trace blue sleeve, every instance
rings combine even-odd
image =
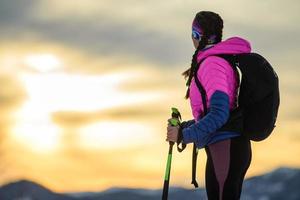
[[[195,123],[195,120],[187,120],[189,121],[185,121],[181,122],[181,128],[183,129],[189,127]]]
[[[208,143],[210,138],[210,134],[215,132],[215,131],[223,126],[227,121],[229,117],[230,111],[229,100],[229,96],[225,93],[221,91],[217,90],[218,91],[214,92],[210,99],[210,105],[208,113],[201,119],[189,127],[182,129],[183,139],[183,143],[187,144],[192,142],[196,142],[198,148],[202,148],[203,147]]]

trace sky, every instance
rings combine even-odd
[[[298,27],[300,2],[295,0],[280,1],[276,0],[254,1],[238,0],[215,1],[201,0],[146,0],[142,1],[134,0],[119,1],[115,0],[63,0],[0,0],[0,180],[0,184],[21,179],[34,180],[58,192],[85,191],[98,191],[113,187],[134,187],[156,189],[162,187],[168,147],[165,140],[167,120],[174,105],[181,111],[184,121],[192,118],[189,101],[185,100],[185,81],[180,74],[189,67],[194,50],[191,39],[191,23],[197,11],[208,10],[219,13],[224,21],[223,39],[235,36],[240,36],[250,41],[253,52],[258,52],[268,59],[278,74],[280,80],[281,102],[276,130],[267,140],[259,143],[252,142],[252,163],[247,173],[247,177],[267,172],[281,166],[300,167],[300,109],[299,78],[300,70],[296,64],[300,51],[299,41],[300,27]],[[173,186],[190,187],[191,161],[191,145],[182,153],[174,152],[171,180]],[[205,154],[201,149],[198,164],[198,181],[204,184]]]

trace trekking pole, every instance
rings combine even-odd
[[[174,142],[169,142],[169,149],[167,162],[165,174],[164,184],[163,189],[162,200],[167,200],[168,198],[169,183],[170,177],[171,167],[172,157],[172,153]],[[172,126],[176,126],[180,124],[181,116],[181,115],[177,108],[172,108],[172,119],[168,122],[170,122]]]

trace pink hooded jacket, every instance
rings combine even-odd
[[[203,86],[207,94],[207,105],[209,109],[210,103],[210,99],[213,93],[217,90],[221,91],[225,93],[229,96],[230,110],[234,108],[236,103],[235,101],[237,93],[237,77],[234,71],[228,62],[222,58],[213,55],[224,54],[232,54],[251,53],[251,47],[249,42],[239,37],[233,37],[219,43],[208,49],[199,52],[197,58],[198,64],[201,60],[205,59],[201,64],[199,69],[197,73],[197,77]],[[190,89],[190,102],[193,115],[195,120],[198,121],[203,113],[203,106],[202,102],[201,95],[193,77],[191,82]]]

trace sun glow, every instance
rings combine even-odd
[[[26,56],[24,60],[25,64],[32,68],[41,72],[46,72],[59,68],[61,65],[61,61],[55,56],[51,54],[34,54]]]
[[[15,126],[12,131],[17,140],[23,144],[27,145],[31,149],[35,151],[42,152],[50,152],[54,150],[58,147],[60,139],[60,132],[59,127],[58,127],[54,124],[46,117],[42,117],[38,119],[34,119],[30,117],[28,119],[21,116],[23,118],[19,120]],[[26,116],[24,112],[23,114]]]
[[[31,102],[27,102],[16,114],[16,119],[17,123],[15,125],[12,129],[12,133],[14,138],[19,142],[33,150],[37,152],[41,152],[43,153],[52,151],[58,148],[60,137],[60,130],[49,118],[46,111],[37,109]]]
[[[116,148],[132,147],[135,145],[143,145],[144,142],[148,144],[152,141],[150,140],[154,141],[153,131],[149,125],[140,123],[119,122],[105,121],[88,125],[80,129],[80,142],[83,147],[92,148],[110,149],[111,148],[115,149]]]
[[[118,86],[134,77],[134,75],[129,73],[118,73],[103,75],[84,75],[74,75],[62,73],[53,73],[51,74],[24,74],[21,78],[26,88],[31,101],[35,108],[34,110],[39,109],[47,110],[49,112],[53,112],[65,110],[78,111],[92,111],[137,103],[150,101],[159,97],[160,94],[156,92],[133,92],[129,93],[118,89]]]
[[[133,105],[131,104],[147,102],[155,99],[160,96],[155,92],[130,92],[123,91],[117,87],[125,81],[134,77],[134,73],[118,73],[94,76],[88,75],[78,75],[62,73],[41,74],[29,73],[20,75],[20,78],[26,90],[28,98],[21,108],[15,113],[16,123],[12,131],[14,137],[21,142],[35,150],[42,151],[52,151],[58,148],[61,144],[62,133],[60,127],[52,121],[52,114],[56,112],[65,111],[69,111],[92,112],[115,107]],[[88,144],[92,147],[100,144],[107,149],[110,146],[123,145],[118,143],[113,142],[115,138],[121,138],[121,140],[131,137],[131,130],[136,130],[142,133],[141,136],[147,137],[152,134],[144,132],[144,127],[136,124],[105,122],[87,126],[85,126],[79,133],[84,145]],[[98,138],[103,138],[99,144]]]

